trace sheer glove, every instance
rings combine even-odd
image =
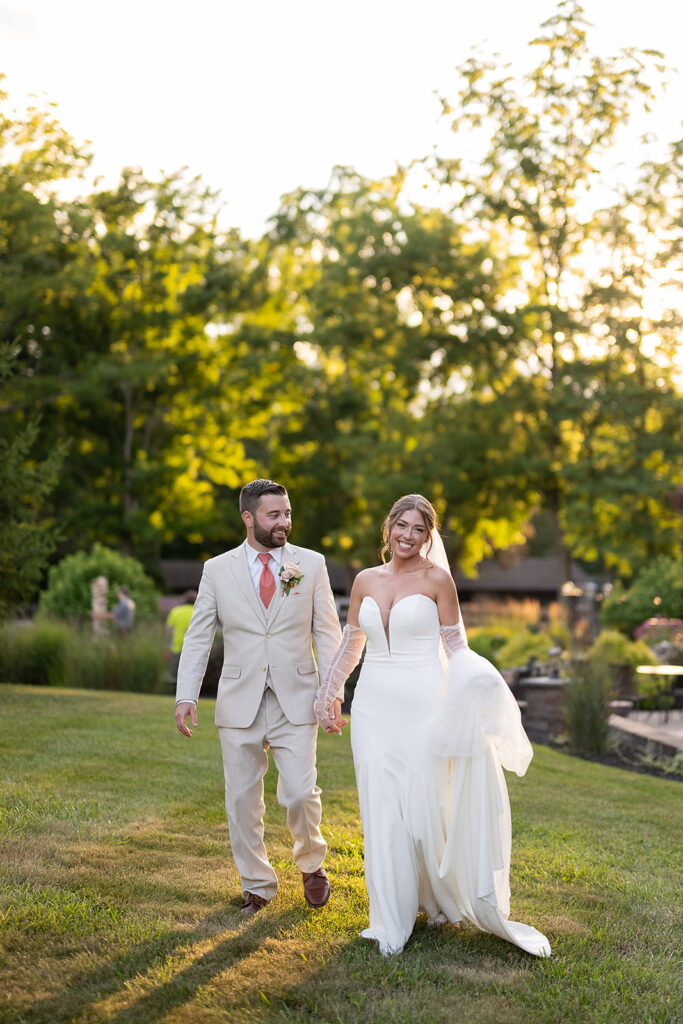
[[[442,642],[448,656],[449,660],[456,651],[468,648],[467,636],[464,625],[461,621],[454,625],[441,626],[440,633]]]
[[[330,718],[330,710],[335,699],[343,699],[344,685],[347,678],[360,659],[365,642],[365,633],[358,627],[347,624],[343,630],[341,642],[333,658],[325,679],[318,690],[314,703],[314,713],[320,725],[324,725]]]

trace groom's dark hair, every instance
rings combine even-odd
[[[239,504],[240,514],[248,510],[253,516],[261,501],[264,494],[274,494],[282,496],[287,494],[286,488],[282,485],[272,480],[266,479],[257,479],[250,482],[243,487],[240,493]]]

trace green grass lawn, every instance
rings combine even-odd
[[[402,955],[386,960],[358,935],[367,918],[359,821],[349,739],[319,735],[319,761],[332,896],[327,908],[312,912],[305,904],[282,809],[275,803],[275,772],[267,774],[267,844],[282,886],[276,900],[253,920],[241,920],[239,881],[230,858],[224,812],[219,742],[210,701],[200,706],[200,725],[190,742],[176,734],[169,697],[3,686],[1,736],[0,1022],[133,1024],[239,1022],[436,1022],[672,1024],[680,1019],[680,916],[680,784],[588,763],[539,747],[526,779],[508,778],[513,812],[512,917],[535,925],[550,937],[554,956],[541,961],[470,927],[430,929],[421,921]]]

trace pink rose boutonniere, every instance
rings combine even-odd
[[[288,595],[293,588],[300,583],[304,576],[299,565],[291,561],[287,561],[280,569],[278,574],[281,582],[283,595]]]

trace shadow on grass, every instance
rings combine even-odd
[[[537,1024],[512,997],[539,962],[507,943],[471,927],[460,928],[449,924],[437,929],[430,927],[422,914],[402,954],[383,957],[376,942],[349,935],[324,952],[324,957],[310,973],[267,987],[267,1009],[258,1005],[258,990],[230,1006],[230,1022],[261,1021],[306,1024],[314,1020],[318,1024],[396,1024],[397,1020],[417,1024],[448,1024],[455,1020],[467,1020],[469,1024]]]
[[[476,930],[457,928],[431,929],[420,919],[402,957],[382,958],[376,945],[357,936],[329,950],[323,966],[316,966],[304,977],[270,979],[266,976],[254,987],[252,978],[221,1006],[220,1019],[230,1010],[242,1021],[250,1000],[249,1019],[321,1020],[362,1019],[379,1022],[414,1013],[416,1021],[449,1021],[458,999],[493,994],[501,984],[509,988],[522,981],[527,959],[519,950]],[[116,957],[73,975],[60,992],[32,1003],[26,1016],[35,1024],[55,1024],[76,1020],[107,1020],[108,1024],[153,1024],[178,1011],[181,1019],[192,1019],[192,1004],[203,1003],[202,990],[211,988],[224,972],[241,969],[239,965],[309,917],[310,911],[294,907],[243,920],[236,907],[224,907],[201,918],[192,929],[170,929],[154,939],[141,942]],[[497,1024],[508,1024],[508,1000],[496,998]],[[170,966],[169,961],[182,959],[185,951],[188,961],[183,967]],[[203,1009],[211,1017],[214,992]],[[260,983],[269,997],[261,1006]],[[473,1024],[483,1019],[474,1013]],[[391,994],[391,1007],[383,1005]],[[523,1014],[515,1024],[525,1024]],[[200,944],[204,952],[192,952]]]
[[[140,978],[156,967],[163,973],[163,966],[170,956],[185,947],[189,950],[194,944],[210,942],[212,937],[230,930],[231,934],[173,974],[168,980],[154,980],[154,990],[135,998],[133,1005],[105,1013],[108,1024],[150,1024],[194,999],[200,989],[226,970],[257,951],[265,942],[301,920],[302,912],[294,908],[277,914],[242,920],[237,910],[221,909],[201,919],[193,930],[171,930],[152,940],[141,943],[118,957],[98,965],[90,971],[77,973],[58,994],[37,1001],[30,1006],[30,1019],[37,1024],[55,1024],[76,1019],[99,1001],[108,999],[127,987],[131,979]]]

